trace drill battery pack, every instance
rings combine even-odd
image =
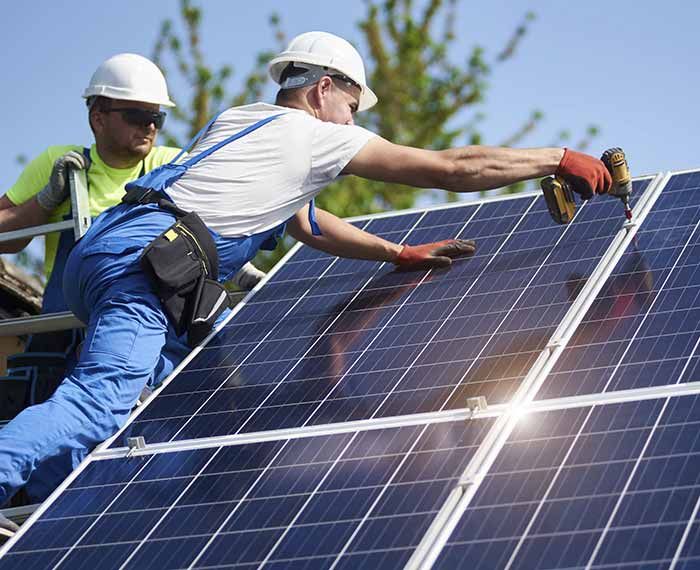
[[[562,179],[558,177],[547,177],[542,180],[540,185],[543,191],[544,197],[550,214],[553,220],[559,224],[568,224],[573,219],[576,209],[573,192],[567,183]]]

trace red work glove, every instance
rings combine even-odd
[[[452,258],[463,256],[469,256],[473,255],[476,249],[476,243],[472,240],[450,239],[437,242],[413,246],[405,244],[394,262],[396,264],[399,271],[420,270],[449,267],[452,262]]]
[[[555,174],[568,182],[573,191],[581,195],[584,200],[590,199],[594,193],[599,194],[607,193],[612,184],[612,177],[602,161],[591,156],[566,148]]]

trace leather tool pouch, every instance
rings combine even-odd
[[[196,346],[209,334],[216,320],[229,305],[228,295],[224,287],[216,281],[218,277],[218,257],[214,240],[197,213],[191,212],[182,216],[144,249],[140,259],[141,268],[148,275],[170,321],[179,336],[187,330],[189,346]]]

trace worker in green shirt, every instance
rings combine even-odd
[[[87,174],[90,214],[94,217],[122,200],[125,184],[170,161],[177,155],[180,149],[154,145],[159,130],[165,121],[166,113],[161,108],[175,106],[169,96],[164,76],[154,63],[140,55],[125,53],[110,57],[98,67],[83,94],[88,108],[88,120],[96,142],[89,148],[73,145],[51,146],[34,159],[24,170],[16,182],[0,200],[0,233],[62,220],[71,216],[70,193],[67,183],[69,167],[86,170]],[[36,404],[49,397],[74,361],[76,350],[82,338],[82,330],[33,335],[27,347],[34,369],[34,384],[28,391],[28,404]],[[48,313],[68,310],[63,296],[62,281],[65,262],[74,243],[73,230],[46,235],[44,268],[48,279],[41,312]],[[251,289],[264,274],[249,264],[237,277],[236,283],[247,289]],[[0,243],[0,253],[15,253],[26,247],[31,238]],[[173,368],[167,355],[153,376],[161,381]],[[27,487],[31,499],[42,499],[45,491]],[[182,350],[188,352],[188,348],[183,342]],[[177,362],[184,356],[177,354]]]

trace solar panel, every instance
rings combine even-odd
[[[83,472],[0,562],[0,568],[47,568],[59,564],[67,568],[119,568],[126,564],[131,568],[254,567],[265,561],[272,568],[317,568],[400,567],[409,556],[492,422],[487,419],[395,428],[186,451],[135,458],[95,461]]]
[[[528,195],[364,219],[353,222],[392,241],[415,243],[460,236],[478,240],[477,256],[456,261],[449,271],[398,274],[385,264],[340,259],[302,247],[292,254],[210,343],[197,352],[120,434],[93,454],[25,528],[0,560],[0,567],[83,568],[395,568],[464,567],[490,568],[657,567],[689,568],[698,563],[697,514],[700,509],[696,433],[700,417],[699,394],[697,236],[700,173],[684,173],[666,180],[637,179],[632,202],[642,227],[627,251],[622,208],[617,200],[596,199],[583,206],[570,226],[553,225],[540,196]],[[526,404],[537,393],[534,411],[519,421],[509,407],[515,395]],[[145,449],[124,449],[127,437],[145,436]],[[489,410],[469,410],[476,395],[488,398]],[[560,333],[564,324],[576,331],[571,338]]]
[[[541,398],[566,396],[671,384],[693,349],[700,333],[700,227],[700,173],[675,174],[667,184],[644,222],[633,243],[617,266],[556,365],[539,394]],[[687,381],[700,380],[697,371],[687,376]]]
[[[596,266],[621,226],[620,205],[610,200],[593,201],[580,210],[576,223],[565,227],[553,224],[539,195],[368,221],[367,229],[396,241],[423,242],[452,237],[468,237],[478,240],[477,256],[456,262],[449,272],[419,275],[394,273],[392,268],[368,262],[342,260],[304,250],[299,260],[293,256],[223,331],[212,346],[204,349],[136,420],[126,435],[142,435],[151,443],[441,410],[464,406],[467,397],[481,395],[493,403],[508,401],[575,298],[577,290]],[[636,182],[635,197],[640,196],[649,179]]]
[[[678,398],[581,408],[530,415],[523,419],[509,439],[439,558],[435,568],[457,568],[466,560],[479,569],[611,568],[697,568],[700,563],[697,514],[700,503],[700,479],[698,465],[700,454],[700,400],[697,395]]]

